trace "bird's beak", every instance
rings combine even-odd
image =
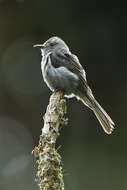
[[[45,47],[44,44],[35,44],[37,45],[33,45],[33,47],[38,47],[42,49],[46,48]]]

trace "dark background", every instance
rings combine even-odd
[[[42,43],[50,37],[55,35],[61,37],[68,45],[71,51],[79,57],[80,61],[87,73],[87,80],[95,96],[101,105],[105,108],[116,124],[115,130],[112,135],[106,135],[100,126],[93,113],[80,102],[74,99],[68,100],[68,112],[69,124],[62,129],[61,134],[58,140],[58,146],[62,145],[60,150],[63,160],[64,166],[65,188],[71,190],[120,190],[127,190],[127,113],[126,109],[127,105],[127,36],[127,11],[126,4],[122,1],[99,1],[91,0],[87,1],[81,0],[62,0],[0,0],[0,190],[33,190],[38,189],[35,179],[35,174],[36,170],[35,161],[31,153],[34,146],[38,144],[39,137],[43,123],[43,117],[51,93],[44,83],[42,78],[40,64],[41,58],[40,51],[31,47],[35,44]]]

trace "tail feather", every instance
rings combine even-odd
[[[105,111],[99,104],[96,100],[95,100],[93,108],[93,111],[101,125],[104,130],[107,134],[111,134],[114,128],[114,124],[115,125],[111,118],[110,117]]]
[[[88,94],[90,95],[86,98],[87,97],[83,98],[83,102],[92,110],[93,110],[94,113],[101,125],[104,130],[107,134],[111,134],[114,128],[114,124],[115,125],[111,118],[110,117],[106,112],[100,105],[93,96],[92,94]]]

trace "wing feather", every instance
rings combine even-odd
[[[71,72],[75,73],[81,80],[82,82],[85,86],[87,85],[86,78],[86,74],[76,55],[70,53],[70,52],[62,51],[63,50],[55,52],[51,54],[50,53],[51,63],[55,68],[62,67],[64,66],[65,67]]]

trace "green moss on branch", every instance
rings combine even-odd
[[[46,111],[44,118],[44,125],[42,129],[42,133],[40,136],[39,144],[33,151],[34,154],[38,156],[37,162],[38,164],[38,168],[37,175],[39,179],[39,184],[40,190],[64,190],[64,183],[62,170],[62,164],[61,157],[57,151],[55,146],[56,144],[56,140],[59,135],[60,130],[61,126],[62,125],[64,120],[64,116],[66,113],[66,101],[63,97],[63,95],[61,91],[59,91],[51,95],[49,104]]]

